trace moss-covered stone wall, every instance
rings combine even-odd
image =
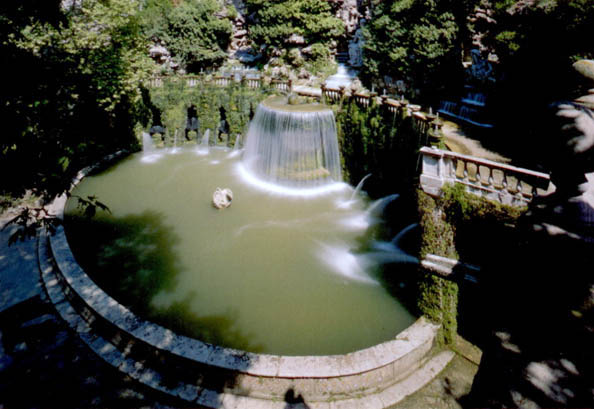
[[[434,198],[419,190],[417,192],[417,201],[422,232],[421,237],[420,258],[430,254],[478,264],[492,256],[488,244],[489,240],[500,235],[504,237],[504,230],[511,228],[526,209],[506,206],[466,192],[463,185],[445,185],[441,197]],[[458,300],[461,295],[459,283],[421,270],[418,285],[417,305],[420,312],[434,322],[443,324],[438,341],[445,345],[451,344],[455,339],[458,329]]]
[[[249,122],[252,117],[259,102],[269,94],[269,89],[253,89],[234,82],[227,86],[223,87],[199,84],[193,87],[186,86],[185,81],[165,81],[163,86],[151,89],[150,93],[153,106],[152,125],[163,125],[167,130],[165,134],[156,137],[163,140],[155,142],[165,146],[172,146],[176,129],[178,136],[177,140],[178,144],[200,142],[196,140],[209,128],[211,131],[211,140],[218,138],[222,118],[226,121],[226,128],[222,139],[217,139],[217,144],[233,145],[238,134],[245,134]],[[199,126],[199,132],[185,132],[188,115],[188,109],[194,107]]]

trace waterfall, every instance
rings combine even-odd
[[[326,79],[325,84],[326,87],[334,88],[338,88],[342,86],[348,87],[352,83],[356,76],[356,73],[352,70],[351,70],[343,64],[339,63],[337,68],[337,72]]]
[[[341,181],[341,168],[334,115],[332,110],[322,105],[289,105],[272,97],[259,105],[248,130],[243,161],[246,170],[259,179],[273,184],[293,188],[307,188],[329,184]]]

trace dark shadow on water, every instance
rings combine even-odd
[[[418,294],[417,283],[419,275],[418,270],[418,264],[409,261],[419,256],[421,233],[419,228],[410,229],[399,241],[396,251],[401,254],[406,261],[386,261],[391,256],[381,257],[381,251],[373,247],[373,243],[382,242],[386,244],[390,242],[404,229],[414,223],[418,223],[418,213],[414,196],[408,193],[400,196],[386,205],[381,215],[378,215],[377,223],[372,224],[358,239],[359,247],[353,252],[364,257],[367,253],[373,260],[376,255],[382,260],[371,273],[389,293],[395,299],[413,316],[418,317],[420,313],[417,304]]]
[[[180,239],[171,228],[163,224],[163,216],[157,212],[146,211],[142,214],[117,217],[103,214],[93,219],[69,215],[66,219],[66,232],[72,251],[80,265],[94,281],[110,295],[138,315],[171,329],[176,333],[198,339],[205,342],[221,346],[257,352],[262,350],[262,346],[251,343],[248,335],[242,333],[235,328],[236,313],[232,311],[212,316],[199,316],[192,310],[191,303],[196,294],[190,293],[183,300],[175,301],[164,309],[151,306],[151,301],[158,293],[174,291],[177,284],[178,276],[182,268],[178,256],[174,250]]]

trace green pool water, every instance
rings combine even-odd
[[[111,213],[101,211],[91,220],[81,217],[74,198],[68,202],[66,232],[75,257],[88,274],[113,297],[139,314],[181,333],[215,344],[256,352],[289,355],[315,355],[347,353],[391,339],[416,319],[382,285],[372,265],[359,258],[356,251],[365,243],[365,210],[368,204],[362,199],[350,200],[354,190],[346,185],[337,185],[332,192],[305,198],[284,193],[271,193],[249,183],[242,176],[238,155],[225,150],[212,148],[208,154],[191,149],[184,149],[175,154],[162,153],[149,157],[136,153],[97,175],[85,178],[72,194],[82,196],[95,195],[110,208]],[[216,187],[231,188],[234,199],[229,209],[217,210],[210,203]]]

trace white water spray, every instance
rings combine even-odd
[[[245,169],[255,177],[265,183],[294,189],[311,188],[329,185],[342,180],[337,137],[333,111],[325,106],[312,104],[304,105],[288,105],[286,101],[272,98],[267,100],[259,105],[248,131],[243,162]]]

